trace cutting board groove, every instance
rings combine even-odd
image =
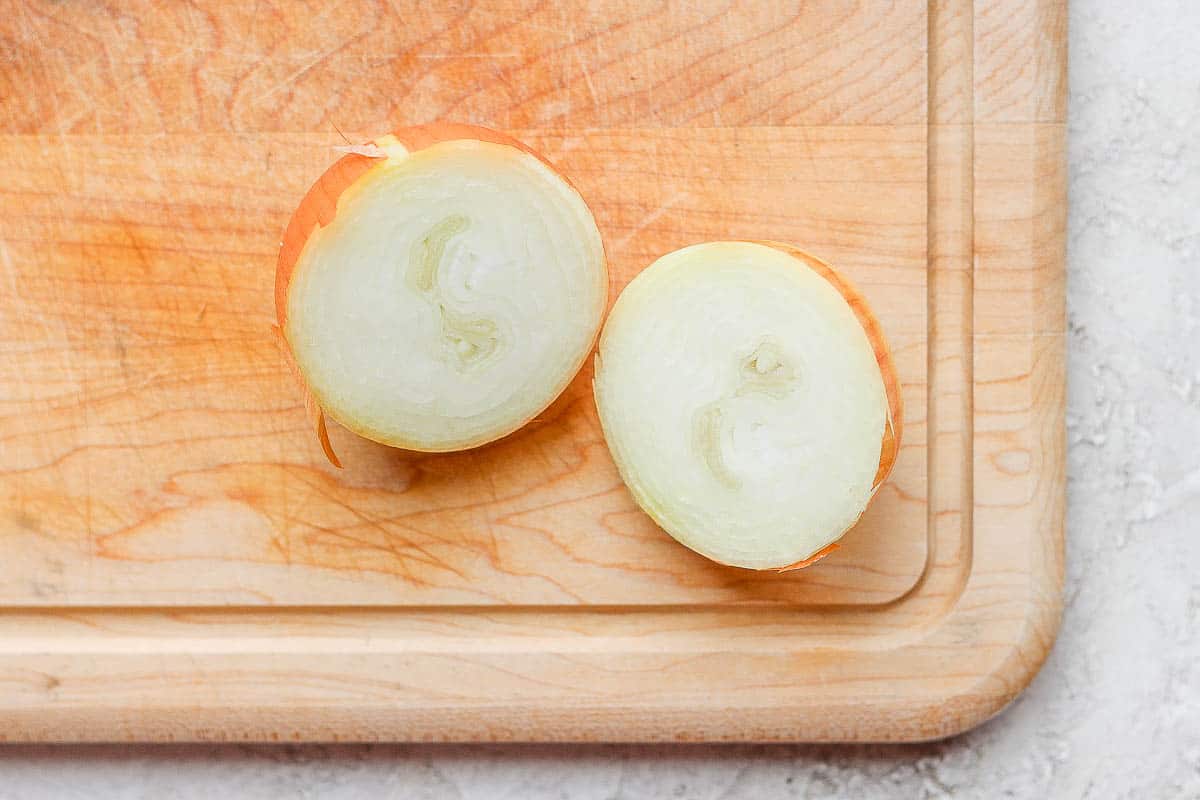
[[[0,21],[0,403],[0,740],[218,739],[647,740],[912,740],[947,735],[983,720],[1007,704],[1036,672],[1056,632],[1062,575],[1065,4],[1059,0],[843,2],[649,5],[623,0],[566,7],[518,0],[393,8],[363,1],[354,8],[267,3],[205,8],[133,4],[110,18],[103,10],[23,3]],[[719,237],[793,241],[844,269],[872,301],[893,344],[907,411],[905,443],[894,474],[842,549],[809,571],[764,575],[712,565],[675,544],[638,510],[621,484],[599,433],[587,369],[539,420],[503,442],[465,454],[401,454],[334,430],[346,470],[331,469],[313,440],[274,333],[271,282],[278,235],[300,194],[332,158],[331,145],[403,125],[449,117],[508,130],[543,152],[579,186],[601,225],[617,290],[662,252]]]

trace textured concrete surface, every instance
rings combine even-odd
[[[1200,3],[1195,0],[1076,0],[1071,13],[1070,237],[1069,550],[1066,608],[1060,639],[1043,671],[1017,703],[997,719],[953,741],[913,747],[632,747],[328,747],[14,748],[0,751],[0,798],[370,797],[591,800],[793,798],[1200,798],[1200,394]]]

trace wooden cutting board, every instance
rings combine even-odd
[[[1058,627],[1063,540],[1065,1],[1043,0],[745,3],[539,2],[311,3],[5,4],[0,26],[0,739],[907,740],[949,735],[987,718],[1013,698],[1038,670]],[[894,345],[907,411],[905,444],[894,475],[842,549],[812,569],[778,576],[715,566],[677,545],[639,511],[620,482],[600,436],[587,369],[544,417],[503,442],[468,453],[434,456],[397,452],[334,430],[344,471],[323,462],[273,332],[272,275],[279,236],[294,205],[343,141],[442,118],[506,129],[546,154],[581,188],[604,234],[617,290],[662,252],[710,239],[767,238],[794,242],[842,268],[866,291]]]

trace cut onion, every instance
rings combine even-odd
[[[898,379],[880,327],[859,292],[825,263],[790,246],[766,242],[716,242],[684,248],[657,259],[623,290],[605,324],[596,358],[594,390],[603,432],[621,475],[637,503],[676,540],[718,563],[754,569],[792,569],[806,566],[836,548],[836,541],[856,523],[895,462],[899,446],[902,413]]]
[[[295,365],[316,409],[314,422],[327,454],[337,463],[324,432],[323,411],[357,434],[396,447],[433,453],[475,447],[511,433],[542,411],[565,389],[591,351],[607,301],[607,269],[601,239],[592,215],[576,189],[537,154],[503,134],[473,126],[444,124],[410,128],[352,148],[313,185],[290,221],[278,257],[275,297],[278,320]]]

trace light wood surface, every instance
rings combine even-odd
[[[947,735],[1003,708],[1036,672],[1056,632],[1062,571],[1063,456],[1064,4],[1059,0],[767,4],[494,3],[128,5],[120,10],[33,3],[0,8],[0,734],[0,739],[903,740]],[[798,244],[843,269],[868,296],[892,342],[907,408],[904,447],[892,477],[843,548],[811,569],[777,576],[715,566],[675,544],[632,504],[601,441],[586,369],[548,413],[515,436],[473,452],[436,456],[399,453],[333,430],[345,471],[324,463],[273,333],[273,267],[280,234],[295,204],[343,141],[440,118],[504,128],[542,152],[576,183],[598,217],[618,290],[657,255],[690,243],[719,238],[769,238]]]

